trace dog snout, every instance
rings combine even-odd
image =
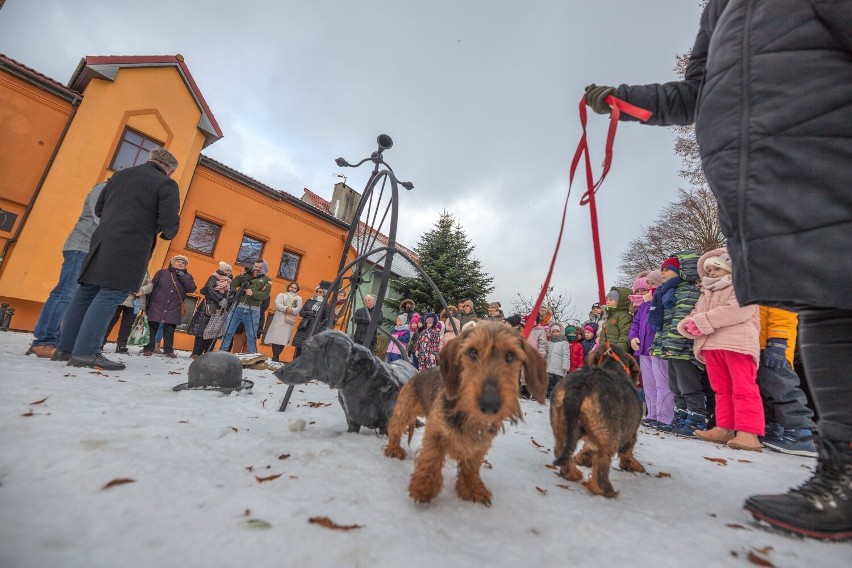
[[[492,382],[487,382],[484,386],[478,400],[479,407],[482,413],[488,415],[494,415],[499,411],[502,405],[502,400],[499,394],[496,384]]]

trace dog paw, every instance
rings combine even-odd
[[[387,446],[384,453],[386,457],[391,458],[396,458],[402,460],[406,459],[406,453],[404,449],[398,446],[395,447]]]
[[[592,462],[594,455],[594,451],[588,448],[584,448],[584,449],[577,453],[575,459],[576,464],[581,466],[588,467],[592,466]]]
[[[564,466],[560,472],[560,475],[567,480],[576,482],[583,480],[583,475],[580,471],[575,468],[571,469]]]
[[[610,483],[598,484],[593,478],[586,482],[583,483],[591,493],[608,498],[614,498],[619,494],[614,489]]]
[[[482,504],[490,507],[492,494],[483,484],[480,488],[461,487],[457,487],[457,493],[460,499]]]
[[[419,478],[415,476],[411,480],[408,488],[410,497],[416,502],[421,503],[427,503],[433,500],[441,492],[441,484],[440,479],[436,482]]]
[[[645,469],[640,462],[634,458],[621,459],[619,466],[621,470],[630,472],[639,473],[644,473]]]

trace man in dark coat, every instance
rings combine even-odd
[[[704,12],[684,79],[663,84],[586,88],[586,103],[602,115],[610,111],[605,97],[611,95],[654,112],[649,124],[668,126],[694,123],[704,171],[719,206],[719,218],[734,264],[733,276],[737,297],[743,305],[756,303],[799,311],[802,360],[819,414],[820,447],[816,474],[805,484],[782,495],[765,495],[748,498],[745,506],[756,518],[800,535],[837,540],[852,539],[852,293],[852,191],[848,188],[852,172],[852,11],[849,0],[710,0]]]
[[[179,227],[179,192],[177,183],[169,177],[176,169],[178,164],[174,156],[163,148],[154,148],[146,163],[122,170],[114,174],[102,191],[95,208],[95,214],[101,218],[98,227],[92,235],[90,247],[79,277],[80,288],[67,309],[56,351],[51,359],[67,361],[70,366],[99,368],[111,370],[122,370],[126,365],[106,359],[101,352],[101,342],[116,306],[124,300],[130,292],[138,289],[144,277],[157,237],[168,240],[174,237]]]
[[[369,294],[364,297],[365,305],[354,312],[352,320],[356,325],[353,339],[355,343],[363,345],[366,338],[366,334],[372,317],[372,312],[375,305],[375,296]],[[369,348],[371,352],[375,349],[378,334],[374,333],[369,345],[364,345]]]

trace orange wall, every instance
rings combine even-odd
[[[273,199],[228,178],[216,171],[204,166],[197,166],[181,214],[181,227],[158,269],[166,266],[173,255],[182,254],[190,258],[189,271],[200,288],[217,267],[220,260],[235,266],[235,275],[242,272],[235,264],[240,245],[245,234],[265,242],[262,255],[269,265],[269,276],[273,283],[272,302],[278,293],[284,292],[290,281],[276,276],[283,249],[302,255],[297,277],[303,299],[307,300],[315,286],[322,280],[334,280],[347,234],[346,229],[309,213],[290,203]],[[185,248],[196,215],[223,226],[212,257]],[[176,345],[183,349],[191,349],[193,337],[177,332]],[[289,359],[292,347],[285,351],[285,357]]]
[[[84,97],[44,183],[41,192],[17,243],[7,256],[0,279],[0,298],[14,298],[22,307],[13,320],[13,327],[20,329],[33,329],[38,313],[22,306],[43,302],[57,281],[62,259],[62,247],[80,212],[85,197],[92,186],[108,178],[112,173],[109,166],[120,142],[125,126],[130,126],[148,136],[164,143],[165,147],[177,157],[180,165],[173,177],[178,182],[183,200],[188,190],[195,165],[204,142],[203,133],[197,128],[201,112],[175,67],[120,69],[114,81],[92,79],[84,93]],[[151,266],[162,265],[169,245],[161,241],[154,253]],[[27,116],[25,108],[21,115]]]
[[[72,104],[35,86],[29,84],[11,75],[0,73],[0,209],[18,215],[16,222],[8,231],[0,230],[0,250],[13,237],[22,220],[25,209],[31,200],[40,179],[72,112]]]

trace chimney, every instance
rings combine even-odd
[[[331,199],[329,208],[332,215],[348,224],[351,224],[355,216],[362,195],[341,181],[334,185],[333,194]]]

